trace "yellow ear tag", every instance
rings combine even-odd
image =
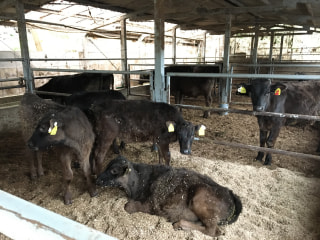
[[[245,94],[246,92],[246,88],[242,86],[239,88],[238,87],[238,92],[242,94]]]
[[[50,133],[50,135],[56,135],[58,127],[57,126],[57,121],[56,123],[55,121],[54,126],[52,129],[51,126],[48,130],[48,133]]]
[[[198,132],[199,136],[204,136],[205,135],[205,131],[206,127],[203,125],[202,124]]]
[[[275,91],[275,95],[277,96],[281,95],[281,89],[279,88],[278,87]]]
[[[174,126],[171,122],[168,127],[168,132],[174,132]]]

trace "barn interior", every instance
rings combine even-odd
[[[237,118],[242,118],[242,122],[233,122],[232,109],[251,110],[250,99],[233,95],[237,84],[257,77],[281,80],[300,80],[302,75],[305,80],[319,79],[319,58],[317,49],[307,58],[292,59],[293,50],[285,55],[284,39],[302,35],[312,38],[313,34],[319,33],[320,16],[318,0],[243,0],[205,1],[157,0],[153,1],[141,0],[136,1],[126,0],[121,1],[107,0],[88,1],[84,0],[75,1],[23,0],[1,0],[0,5],[0,25],[17,29],[20,43],[20,53],[12,57],[7,55],[0,59],[0,65],[9,65],[18,63],[22,71],[15,76],[0,75],[1,91],[19,90],[18,94],[1,94],[1,146],[2,182],[10,182],[18,191],[16,192],[4,185],[1,189],[23,198],[25,191],[14,178],[14,171],[18,171],[16,166],[7,163],[7,159],[12,158],[12,151],[18,151],[16,165],[27,165],[20,160],[23,156],[22,146],[16,146],[13,138],[17,138],[17,128],[19,128],[18,109],[20,98],[24,91],[33,92],[37,81],[59,74],[97,71],[81,63],[86,59],[85,53],[77,59],[68,57],[59,59],[42,57],[36,58],[30,57],[27,34],[30,29],[50,28],[58,32],[62,29],[67,32],[80,31],[89,38],[113,39],[120,42],[121,58],[89,58],[88,62],[105,60],[117,62],[119,68],[110,70],[99,69],[98,71],[117,75],[121,86],[119,90],[123,92],[130,98],[148,98],[154,101],[170,103],[170,93],[168,89],[168,78],[164,74],[164,66],[172,64],[221,64],[221,72],[214,74],[196,74],[201,77],[210,76],[220,78],[219,93],[215,100],[213,110],[220,112],[229,108],[229,113],[221,121],[221,115],[214,115],[208,120],[201,119],[199,112],[207,109],[204,105],[194,106],[192,99],[186,101],[188,105],[182,106],[185,118],[209,126],[214,122],[222,122],[212,127],[208,127],[207,135],[212,137],[204,140],[195,151],[193,159],[182,157],[173,151],[176,166],[186,166],[214,177],[213,168],[220,174],[215,179],[236,189],[240,186],[246,190],[240,194],[249,210],[243,214],[252,220],[243,220],[238,225],[230,227],[223,239],[256,239],[260,238],[273,239],[317,239],[320,235],[318,227],[320,220],[319,157],[313,152],[318,141],[316,132],[311,129],[294,130],[286,129],[283,138],[297,135],[301,138],[297,140],[287,139],[279,142],[279,147],[294,152],[297,157],[290,155],[279,155],[274,164],[278,168],[264,169],[251,161],[257,152],[249,152],[251,145],[258,145],[258,133],[255,116],[235,114]],[[110,200],[110,195],[91,200],[80,191],[75,194],[84,202],[76,201],[76,206],[69,208],[60,205],[59,197],[54,197],[55,203],[45,203],[45,199],[35,195],[56,196],[55,192],[44,193],[42,188],[49,186],[58,191],[51,182],[52,178],[36,184],[31,183],[25,188],[32,192],[35,187],[37,191],[25,199],[100,231],[121,239],[147,239],[152,234],[163,236],[168,233],[168,239],[206,239],[199,233],[181,233],[171,232],[171,226],[162,219],[147,217],[146,221],[151,223],[152,229],[143,226],[148,224],[139,221],[145,215],[136,215],[127,219],[125,214],[119,217],[125,225],[137,220],[136,225],[127,229],[123,226],[116,230],[116,221],[100,215],[86,205],[97,204],[101,199],[111,213],[113,207],[120,210],[125,202],[125,197],[120,194],[119,203]],[[154,45],[152,56],[140,69],[127,55],[128,41],[137,41],[142,40]],[[186,46],[196,46],[199,54],[191,60],[180,61],[175,45],[178,41]],[[221,57],[215,58],[206,55],[206,50],[210,36],[222,36]],[[300,209],[291,216],[289,212],[293,210],[284,206],[279,191],[286,187],[295,195],[290,203],[294,209]],[[239,39],[232,42],[240,45],[243,38],[251,38],[250,54],[231,52],[235,47],[231,45],[232,39]],[[137,87],[135,78],[141,74],[150,74],[149,68],[155,68],[154,78],[146,80],[147,85]],[[263,38],[269,39],[270,43],[265,55],[258,55],[259,43]],[[240,158],[241,166],[237,165],[237,159],[226,163],[220,160],[226,158],[218,150]],[[239,143],[234,149],[215,144],[221,139]],[[252,189],[246,189],[246,181],[262,190],[261,197]],[[279,209],[286,209],[280,218],[270,214],[268,210],[275,212]],[[203,169],[201,155],[208,159],[219,159],[215,163],[205,163]],[[313,202],[308,210],[301,202],[294,201],[300,197],[306,202]],[[289,233],[293,224],[299,224],[300,233]],[[165,49],[170,42],[171,58],[165,58]],[[132,151],[148,151],[148,147],[143,144],[141,148],[131,147]],[[79,207],[87,210],[93,217],[86,218],[87,213],[77,212]],[[72,69],[73,61],[79,61],[82,68]],[[52,62],[64,62],[57,68],[51,68]],[[290,183],[289,178],[299,185],[296,191]],[[188,73],[174,73],[168,76],[188,76]],[[265,201],[261,199],[268,198],[268,190],[276,204],[269,199]],[[275,217],[275,221],[264,220],[263,213],[269,218]],[[148,153],[145,159],[152,159],[155,163],[154,156]],[[49,167],[58,171],[58,167],[50,163]],[[269,178],[271,184],[262,185],[268,181],[259,178]],[[259,226],[263,226],[262,233],[266,235],[259,235]],[[213,149],[214,153],[206,154],[206,149]],[[178,36],[176,31],[184,31],[184,35]],[[226,172],[231,180],[226,180],[223,176]],[[133,152],[131,158],[140,161]],[[250,197],[260,199],[251,203]],[[232,124],[239,132],[230,127],[227,123]],[[243,184],[234,175],[243,178]],[[249,140],[243,140],[243,136],[250,136]],[[305,53],[301,51],[295,53],[301,56]],[[239,172],[229,169],[239,167]],[[278,36],[279,40],[276,48],[275,40]],[[120,216],[109,213],[115,219]],[[109,222],[106,227],[100,222]],[[228,132],[231,136],[224,139]],[[22,181],[28,181],[26,175]],[[76,180],[77,184],[82,184],[80,180]],[[116,195],[120,192],[112,190]],[[63,66],[68,61],[68,67]],[[240,143],[248,144],[243,147]],[[107,201],[114,205],[107,205]],[[54,175],[52,170],[49,174]],[[253,223],[256,218],[257,224]]]

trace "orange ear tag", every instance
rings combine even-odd
[[[277,96],[281,95],[281,89],[279,88],[278,87],[275,91],[275,95]]]

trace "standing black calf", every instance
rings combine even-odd
[[[64,106],[50,100],[45,100],[32,93],[25,93],[22,97],[19,110],[22,134],[25,142],[27,142],[36,127],[41,119],[47,114],[55,112],[64,109]],[[37,176],[40,176],[44,175],[44,172],[42,164],[43,151],[33,151],[28,148],[26,150],[26,157],[29,161],[30,177],[33,181]],[[37,162],[37,168],[35,165],[35,159]]]
[[[98,176],[96,183],[101,186],[109,186],[123,188],[129,199],[125,206],[125,210],[129,213],[142,212],[160,216],[167,218],[173,225],[174,229],[193,230],[197,230],[203,233],[214,237],[221,234],[217,225],[230,224],[236,221],[242,210],[242,205],[240,200],[232,191],[225,187],[221,186],[208,177],[187,169],[181,168],[174,168],[164,165],[150,165],[133,163],[120,156],[110,162],[103,173]]]
[[[127,142],[138,141],[142,142],[149,141],[153,141],[159,148],[159,162],[162,162],[163,157],[165,160],[165,164],[169,165],[171,156],[170,157],[169,144],[179,140],[180,150],[181,154],[191,154],[191,148],[194,138],[195,132],[199,130],[201,126],[195,126],[191,123],[184,120],[180,112],[175,107],[165,103],[159,103],[143,100],[129,100],[125,101],[119,100],[112,100],[92,107],[95,118],[96,145],[94,151],[95,164],[94,169],[94,173],[100,174],[102,170],[102,164],[105,156],[114,139],[117,137]]]
[[[35,151],[48,149],[55,146],[60,153],[64,179],[64,185],[65,189],[64,194],[64,204],[72,204],[72,198],[70,188],[70,184],[73,178],[73,173],[71,167],[71,163],[73,156],[76,156],[83,170],[87,183],[89,192],[91,196],[95,196],[96,192],[95,187],[92,181],[89,160],[90,153],[94,142],[94,134],[90,123],[85,115],[80,109],[73,107],[68,107],[60,111],[46,115],[41,119],[37,127],[28,142],[28,146]]]
[[[308,81],[282,82],[271,83],[270,79],[254,79],[251,85],[243,85],[251,96],[254,111],[263,112],[289,113],[293,114],[312,115],[320,115],[320,81]],[[290,119],[277,117],[257,116],[260,133],[260,146],[264,147],[266,144],[268,148],[273,148],[279,135],[282,126],[287,125],[306,124],[305,120]],[[268,152],[263,165],[270,165],[272,161],[272,155]],[[262,161],[264,156],[264,152],[259,152],[255,160]],[[320,150],[320,146],[319,144],[318,151]]]

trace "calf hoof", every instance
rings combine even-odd
[[[125,211],[129,213],[130,214],[131,214],[135,212],[137,212],[136,206],[134,202],[132,201],[130,201],[126,203],[124,207]]]
[[[205,111],[203,115],[203,118],[208,118],[210,115],[210,111]]]
[[[33,181],[37,179],[37,174],[35,173],[30,173],[30,180]]]
[[[92,191],[89,192],[89,193],[91,197],[94,197],[98,195],[98,191],[94,190]]]
[[[271,161],[265,160],[265,163],[264,161],[263,165],[270,166],[271,165]]]
[[[71,205],[72,204],[72,200],[70,199],[64,199],[64,204],[67,205]]]
[[[183,230],[182,225],[181,227],[180,221],[176,222],[172,224],[173,225],[173,229],[176,230]]]
[[[113,147],[113,153],[116,154],[120,154],[120,151],[118,147]]]
[[[121,141],[119,148],[122,150],[125,149],[125,145],[126,145],[124,141]]]
[[[153,144],[151,148],[151,152],[158,152],[159,149],[158,148],[156,144]]]

